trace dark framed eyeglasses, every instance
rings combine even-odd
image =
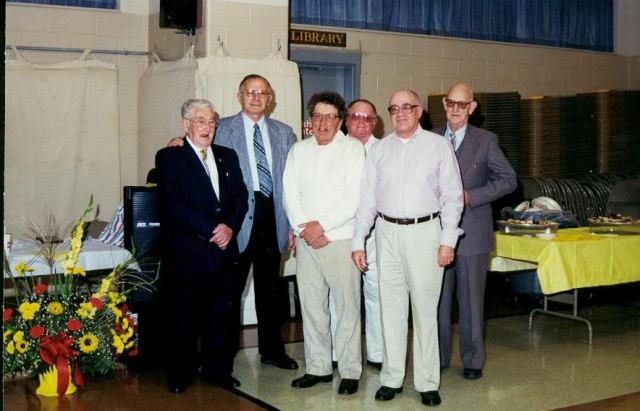
[[[248,89],[246,90],[240,91],[245,97],[252,98],[250,97],[267,98],[270,94],[270,92],[266,90],[254,89]]]
[[[325,120],[329,122],[333,122],[337,119],[341,117],[340,116],[335,114],[328,114],[314,113],[310,115],[312,122],[321,122]]]
[[[400,113],[401,112],[404,114],[408,114],[412,112],[415,108],[419,106],[420,105],[415,104],[413,105],[409,104],[405,104],[401,106],[395,105],[389,106],[387,109],[391,115],[396,115]]]
[[[467,106],[473,102],[473,100],[471,101],[457,101],[447,98],[445,98],[445,105],[450,108],[452,108],[457,105],[459,109],[463,110],[467,108]]]

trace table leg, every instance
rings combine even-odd
[[[573,289],[573,297],[569,297],[567,292],[551,296],[544,295],[543,300],[543,309],[536,309],[532,310],[529,316],[528,330],[532,332],[533,323],[533,319],[536,314],[542,314],[561,318],[586,323],[588,330],[588,344],[593,345],[593,331],[592,324],[586,319],[577,315],[578,307],[578,289]],[[570,315],[549,310],[548,307],[548,301],[553,301],[568,304],[572,304],[573,308],[573,315]]]

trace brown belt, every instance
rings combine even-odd
[[[386,221],[397,224],[402,225],[408,225],[425,222],[429,221],[438,217],[440,213],[438,212],[423,217],[415,218],[396,218],[390,217],[378,212],[378,216]]]

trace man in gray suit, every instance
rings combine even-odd
[[[493,249],[493,224],[491,202],[515,190],[517,185],[516,173],[499,147],[497,135],[469,124],[468,119],[477,106],[470,85],[457,84],[451,87],[443,102],[448,122],[434,131],[452,142],[460,168],[464,191],[464,209],[461,220],[461,227],[465,234],[461,237],[457,246],[455,262],[446,268],[438,314],[441,369],[449,367],[452,353],[451,328],[451,316],[453,293],[455,288],[459,309],[460,354],[463,366],[463,377],[467,379],[481,379],[485,360],[483,334],[484,296],[487,272],[488,253]]]
[[[273,98],[273,91],[267,79],[257,74],[249,74],[241,80],[237,97],[243,110],[235,115],[220,119],[216,137],[216,144],[233,149],[238,155],[244,182],[248,190],[248,209],[238,235],[239,256],[235,298],[238,332],[241,322],[241,300],[251,266],[253,270],[255,305],[258,324],[258,345],[262,363],[290,370],[298,369],[298,363],[285,353],[281,330],[288,295],[279,273],[282,253],[293,239],[293,234],[289,237],[290,227],[284,210],[282,196],[282,178],[287,155],[295,140],[292,127],[264,115]],[[169,144],[182,144],[182,140],[173,139]]]

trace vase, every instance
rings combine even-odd
[[[39,381],[39,385],[36,390],[36,394],[38,395],[50,397],[58,396],[59,395],[57,390],[58,386],[58,368],[54,365],[47,371],[42,373],[38,375]],[[68,385],[64,394],[65,395],[69,395],[75,393],[78,387],[71,381],[71,377],[69,376]]]

